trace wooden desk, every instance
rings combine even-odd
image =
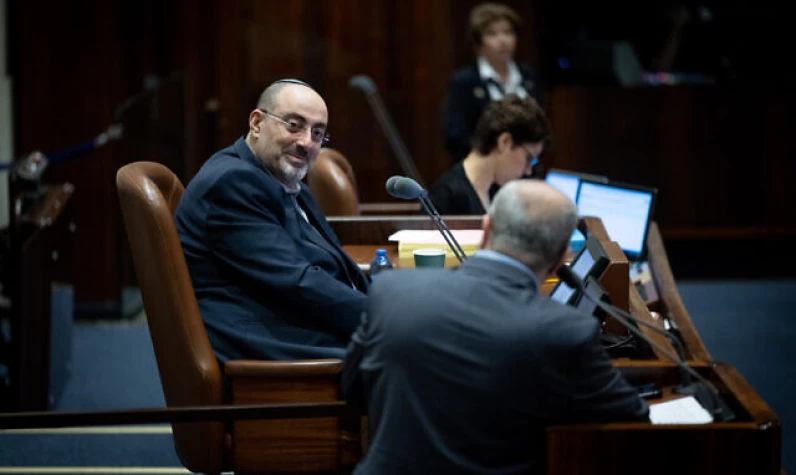
[[[775,414],[732,366],[724,364],[711,365],[693,361],[690,365],[716,386],[737,417],[736,421],[694,425],[654,425],[646,423],[573,424],[550,426],[547,430],[547,474],[634,474],[655,475],[686,474],[762,474],[775,475],[780,473],[781,428]],[[654,382],[664,389],[666,395],[680,381],[679,370],[674,364],[656,361],[614,362],[626,378],[634,385]]]
[[[727,364],[713,364],[679,296],[657,225],[652,223],[648,240],[650,268],[660,299],[660,312],[676,325],[686,344],[687,363],[717,387],[723,399],[735,413],[737,420],[700,425],[654,425],[646,423],[573,424],[551,426],[547,429],[547,474],[684,474],[780,474],[781,427],[775,414],[736,370]],[[386,243],[389,235],[400,229],[432,229],[429,221],[422,217],[409,220],[402,217],[332,218],[330,223],[349,254],[358,262],[369,262],[375,253],[376,243]],[[654,382],[670,395],[672,387],[681,381],[679,368],[673,363],[659,359],[639,360],[618,359],[613,362],[631,383],[637,385]],[[480,225],[480,217],[445,219],[451,229],[474,229]],[[630,285],[630,306],[645,306],[634,287]],[[397,255],[397,245],[380,245],[387,248],[391,260]]]

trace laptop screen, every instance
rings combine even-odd
[[[577,195],[580,182],[580,178],[576,175],[566,173],[555,170],[549,170],[545,176],[545,181],[550,185],[562,192],[566,196],[575,204],[577,201]]]
[[[653,188],[612,182],[608,183],[597,183],[582,179],[578,194],[578,215],[583,216],[594,216],[600,218],[610,238],[618,243],[629,259],[634,260],[645,259],[646,237],[654,206],[657,190]]]
[[[574,273],[581,279],[584,280],[591,275],[598,279],[609,263],[609,260],[598,240],[593,237],[589,237],[586,242],[583,248],[575,257],[569,265]],[[551,299],[563,304],[572,303],[574,299],[576,291],[568,286],[563,281],[559,281],[550,294]]]
[[[567,285],[560,281],[555,287],[551,293],[550,296],[551,299],[562,304],[567,304],[572,296],[576,291]]]
[[[586,180],[597,183],[609,183],[608,178],[604,176],[578,172],[567,170],[552,168],[545,173],[545,181],[566,195],[573,203],[577,203],[579,187],[582,180]]]

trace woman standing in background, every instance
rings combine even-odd
[[[534,73],[529,65],[515,63],[514,58],[516,43],[516,31],[521,24],[520,18],[514,10],[506,5],[494,3],[485,3],[474,7],[470,13],[469,26],[469,35],[477,57],[476,62],[454,73],[450,81],[445,108],[443,127],[445,144],[455,163],[465,158],[471,150],[471,138],[477,122],[489,102],[500,100],[507,94],[514,94],[521,98],[532,97],[538,100],[537,86]]]

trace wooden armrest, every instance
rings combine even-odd
[[[296,377],[315,376],[336,375],[341,373],[343,360],[331,358],[329,359],[275,361],[249,360],[233,360],[227,361],[224,367],[225,374],[230,377]]]

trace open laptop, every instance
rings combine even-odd
[[[600,182],[607,183],[609,178],[602,176],[582,173],[560,169],[552,168],[546,172],[545,177],[546,182],[566,195],[573,203],[577,203],[578,197],[578,192],[581,179],[587,179],[596,182]]]
[[[597,181],[581,178],[577,195],[578,215],[583,216],[594,216],[600,218],[610,238],[618,243],[627,257],[631,261],[642,261],[646,259],[646,243],[649,226],[652,219],[657,193],[657,189],[643,186],[611,181]]]

